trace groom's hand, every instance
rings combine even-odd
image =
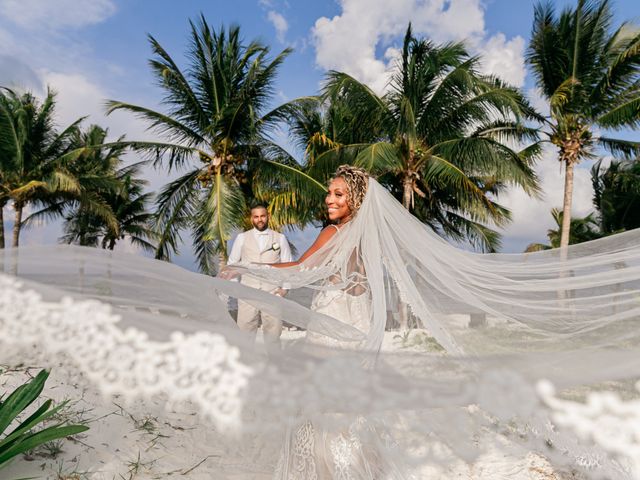
[[[226,280],[230,280],[239,276],[239,273],[234,269],[228,266],[224,266],[220,271],[219,270],[218,277]]]

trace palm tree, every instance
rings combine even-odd
[[[108,112],[126,109],[149,123],[149,128],[168,138],[168,142],[151,142],[131,141],[122,143],[135,149],[153,155],[155,166],[172,169],[188,169],[186,173],[164,187],[157,198],[157,218],[155,227],[159,234],[156,254],[157,258],[167,258],[178,250],[181,230],[191,231],[193,245],[201,271],[213,272],[212,258],[218,253],[221,264],[226,261],[226,245],[233,229],[241,226],[245,219],[247,199],[253,198],[253,177],[264,159],[288,155],[267,138],[268,129],[283,117],[284,108],[264,113],[272,98],[274,81],[279,67],[291,50],[286,49],[270,61],[268,47],[255,40],[246,45],[242,43],[239,27],[233,26],[228,30],[213,31],[202,15],[197,25],[190,21],[189,69],[183,71],[154,37],[149,38],[155,57],[150,62],[154,75],[165,93],[163,104],[166,108],[166,114],[145,107],[114,101],[108,102]]]
[[[100,246],[101,248],[113,250],[119,240],[129,239],[132,244],[150,252],[155,252],[156,246],[150,241],[155,237],[151,227],[153,215],[146,209],[153,196],[152,192],[144,193],[143,189],[147,182],[139,179],[141,163],[137,163],[108,173],[120,182],[120,186],[116,190],[108,189],[100,194],[113,213],[115,220],[115,224],[108,223],[101,217],[83,209],[81,202],[65,215],[64,230],[65,234],[61,239],[67,243],[74,243],[90,246]]]
[[[125,149],[120,146],[104,146],[108,130],[96,125],[91,125],[83,132],[79,126],[70,134],[68,148],[71,153],[57,168],[74,181],[74,190],[58,190],[42,192],[32,203],[38,209],[23,221],[23,226],[29,226],[37,220],[47,220],[63,217],[71,212],[77,212],[92,218],[95,223],[103,224],[117,230],[118,226],[113,210],[107,200],[109,195],[117,195],[122,187],[122,182],[115,175]],[[80,241],[82,245],[92,244]]]
[[[66,167],[69,162],[74,160],[80,152],[73,150],[73,138],[82,119],[76,121],[59,133],[54,125],[55,94],[49,89],[42,104],[30,93],[19,94],[9,89],[3,88],[0,93],[0,207],[4,207],[11,201],[16,214],[13,229],[13,247],[19,246],[20,235],[23,225],[23,212],[25,207],[52,193],[75,195],[81,191],[78,181]]]
[[[401,200],[404,206],[437,230],[456,239],[467,239],[487,250],[496,249],[499,237],[483,223],[492,222],[502,226],[509,218],[509,212],[493,199],[508,184],[520,186],[533,195],[539,190],[532,163],[539,150],[536,144],[520,152],[507,146],[507,142],[533,141],[537,139],[536,131],[522,125],[519,120],[539,118],[519,92],[495,78],[477,73],[478,58],[470,57],[461,43],[437,46],[426,40],[413,37],[410,25],[405,36],[401,61],[394,72],[388,93],[379,96],[346,73],[329,72],[323,94],[327,111],[325,125],[313,132],[305,128],[299,129],[314,157],[308,160],[314,178],[320,178],[341,163],[352,163],[367,168]]]
[[[566,8],[557,16],[552,1],[536,5],[532,34],[527,56],[540,89],[550,106],[550,118],[545,121],[547,141],[556,146],[559,153],[558,158],[565,168],[565,178],[563,212],[567,212],[563,219],[560,247],[569,245],[574,166],[583,160],[595,157],[596,147],[601,147],[616,155],[640,154],[640,142],[627,141],[596,134],[597,130],[617,130],[625,128],[638,128],[640,124],[640,33],[627,22],[612,30],[612,11],[608,0],[592,1],[578,0],[576,9]]]
[[[570,223],[571,227],[570,229],[571,235],[569,240],[569,244],[576,244],[596,239],[602,237],[598,227],[598,222],[593,213],[581,218],[572,218]],[[550,244],[533,243],[527,246],[525,252],[534,252],[543,250],[547,250],[560,247],[561,243],[561,232],[564,216],[562,211],[554,208],[551,213],[558,228],[548,230],[547,234]]]
[[[120,137],[115,144],[107,144],[108,130],[96,125],[90,125],[85,132],[77,129],[72,136],[71,147],[76,155],[63,166],[75,179],[79,187],[77,192],[56,191],[41,195],[33,204],[41,208],[23,221],[25,226],[37,220],[63,217],[65,235],[60,239],[68,243],[113,249],[118,240],[129,238],[132,243],[152,252],[154,247],[148,240],[154,236],[150,228],[152,214],[145,209],[151,199],[153,193],[142,193],[147,182],[138,178],[143,161],[122,168],[124,149],[122,144],[124,137]]]
[[[602,166],[602,161],[597,162],[592,169],[592,180],[594,191],[594,205],[599,213],[601,230],[605,235],[640,227],[640,160],[628,161],[614,161],[604,170]]]

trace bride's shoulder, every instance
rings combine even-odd
[[[321,231],[321,234],[325,234],[329,236],[332,236],[337,233],[340,229],[341,228],[334,224],[331,224],[327,226]]]
[[[338,226],[331,224],[333,225],[329,225],[322,229],[318,237],[318,240],[323,241],[325,242],[339,231],[339,227],[336,227]]]

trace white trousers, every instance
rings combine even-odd
[[[253,333],[257,332],[261,321],[265,343],[268,349],[273,347],[280,348],[281,344],[280,337],[283,329],[282,320],[266,313],[262,312],[253,306],[243,301],[238,301],[238,306],[237,323],[240,330]],[[251,287],[269,291],[277,288],[272,285],[267,285],[252,278],[243,278],[242,283]]]
[[[255,333],[259,327],[261,319],[265,343],[269,342],[280,346],[280,338],[282,331],[282,321],[277,318],[260,311],[251,305],[241,301],[238,301],[238,311],[237,322],[240,330]]]

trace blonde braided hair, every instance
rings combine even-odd
[[[334,176],[335,178],[340,177],[346,182],[348,193],[347,202],[352,214],[355,214],[361,206],[366,194],[368,186],[369,175],[364,169],[348,165],[342,165],[338,167]]]

